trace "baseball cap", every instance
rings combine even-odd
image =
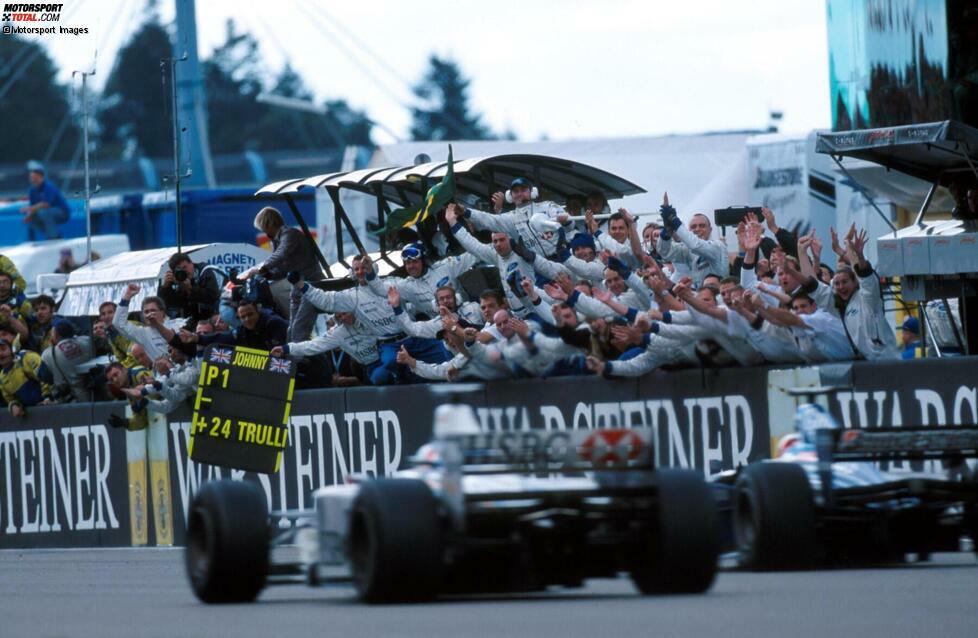
[[[36,172],[45,173],[45,169],[43,164],[36,160],[31,160],[27,162],[26,167],[29,172]]]
[[[522,177],[518,177],[512,181],[510,185],[510,189],[518,187],[526,187],[528,188],[532,186],[530,182],[526,179]]]
[[[918,319],[914,317],[910,316],[905,319],[901,327],[902,330],[907,331],[911,333],[919,335],[920,333],[920,324]]]
[[[592,236],[585,233],[577,233],[571,240],[569,245],[571,250],[581,247],[588,247],[596,251],[596,245]]]
[[[411,243],[404,247],[401,252],[402,260],[412,260],[421,259],[423,255],[423,250],[421,244],[417,243]]]

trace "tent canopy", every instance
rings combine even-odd
[[[531,154],[506,154],[458,160],[454,162],[457,190],[464,195],[486,198],[495,190],[505,189],[515,177],[527,177],[546,194],[547,198],[562,202],[572,195],[585,195],[597,191],[612,199],[646,192],[641,187],[626,179],[599,168],[564,158]],[[411,166],[364,169],[350,173],[338,173],[272,183],[259,189],[255,195],[289,195],[302,189],[320,186],[333,186],[352,189],[372,194],[379,193],[391,202],[403,205],[419,202],[428,187],[440,180],[447,173],[447,162],[441,161]]]
[[[168,260],[177,250],[171,247],[121,253],[89,264],[70,273],[59,309],[59,314],[72,317],[97,315],[99,305],[106,301],[118,301],[130,282],[138,283],[141,291],[133,298],[133,305],[137,309],[143,298],[157,294],[159,280],[168,268]],[[244,270],[264,260],[270,254],[257,246],[233,243],[217,243],[201,245],[183,246],[182,251],[189,254],[195,262],[212,265],[224,271],[233,268]]]
[[[845,157],[851,157],[869,161],[932,183],[939,182],[946,186],[957,178],[974,171],[974,167],[978,165],[978,129],[953,121],[938,122],[885,128],[818,134],[816,152]]]

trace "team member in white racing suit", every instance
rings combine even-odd
[[[723,278],[729,274],[729,263],[726,245],[722,239],[711,239],[712,225],[705,215],[697,213],[690,220],[688,230],[683,224],[675,210],[668,202],[668,197],[664,197],[663,205],[660,209],[663,221],[663,228],[660,233],[657,249],[664,259],[687,268],[695,286],[700,286],[707,274],[713,273]]]
[[[557,253],[561,231],[570,232],[572,228],[569,217],[562,207],[551,201],[535,202],[537,190],[528,180],[521,177],[514,180],[506,194],[497,191],[492,197],[495,214],[474,210],[465,210],[464,214],[472,223],[476,229],[504,233],[511,237],[518,237],[536,252],[550,258]],[[511,211],[502,212],[504,201],[508,201],[516,207]]]
[[[819,308],[841,317],[846,336],[855,353],[857,358],[871,360],[894,360],[900,358],[894,333],[886,318],[878,276],[864,256],[863,249],[867,239],[867,231],[862,231],[857,235],[846,239],[848,261],[853,264],[853,270],[841,269],[833,276],[831,288],[815,278],[810,278],[801,291],[810,295]]]
[[[378,295],[370,288],[370,280],[377,278],[369,256],[359,255],[353,259],[353,272],[358,284],[353,288],[340,291],[324,291],[310,287],[308,283],[302,285],[301,290],[305,301],[326,312],[349,312],[355,314],[358,322],[377,337],[380,363],[370,374],[370,380],[375,386],[409,382],[410,378],[399,367],[396,357],[401,345],[405,346],[411,354],[429,363],[439,363],[451,357],[440,343],[409,337],[402,330],[400,324],[389,304],[386,295]]]
[[[386,277],[383,282],[371,287],[379,295],[385,294],[383,286],[396,286],[404,302],[408,303],[413,314],[424,313],[432,317],[437,316],[436,290],[445,286],[450,286],[457,291],[461,289],[458,279],[462,274],[472,269],[479,261],[478,257],[470,253],[445,258],[429,265],[424,258],[422,243],[415,242],[402,248],[401,255],[408,277]]]
[[[334,316],[337,325],[326,334],[309,341],[289,343],[271,350],[272,356],[282,356],[295,360],[313,356],[339,348],[363,367],[368,378],[379,365],[378,338],[363,326],[352,312],[336,312]]]
[[[517,316],[522,318],[532,312],[532,307],[524,303],[521,292],[516,291],[524,278],[534,279],[534,268],[513,251],[509,236],[503,232],[494,232],[492,236],[492,246],[483,244],[470,234],[459,220],[460,207],[451,203],[446,210],[446,220],[451,227],[451,231],[466,250],[484,262],[494,265],[498,268],[505,295],[511,311]]]

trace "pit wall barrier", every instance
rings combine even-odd
[[[124,403],[75,404],[31,409],[25,420],[0,415],[0,549],[39,547],[83,547],[182,544],[188,506],[202,482],[222,478],[252,480],[262,487],[272,510],[310,508],[314,488],[343,482],[350,473],[387,474],[404,465],[408,457],[430,438],[434,408],[450,397],[423,385],[394,387],[309,390],[296,393],[290,419],[289,444],[279,474],[262,475],[197,464],[186,458],[191,416],[188,409],[158,420],[146,431],[131,433],[103,426],[111,412],[123,413]],[[633,381],[572,378],[514,380],[486,383],[477,391],[458,395],[461,401],[472,405],[484,429],[495,431],[547,431],[616,427],[652,427],[656,432],[660,465],[700,469],[706,476],[769,456],[778,437],[793,430],[793,412],[799,400],[787,390],[803,386],[834,386],[839,389],[819,398],[845,427],[860,428],[888,425],[938,425],[978,423],[978,357],[854,364],[793,368],[748,368],[659,372]]]

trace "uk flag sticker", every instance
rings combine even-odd
[[[210,361],[216,363],[231,364],[232,351],[224,348],[214,348],[210,354]]]
[[[272,357],[269,364],[269,371],[277,372],[285,374],[290,374],[291,364],[289,360]]]

